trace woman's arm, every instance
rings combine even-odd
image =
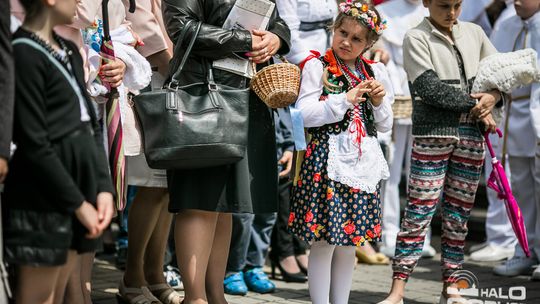
[[[203,23],[198,36],[193,47],[193,52],[198,55],[212,59],[219,59],[227,57],[236,52],[244,53],[250,51],[252,47],[252,40],[250,31],[236,29],[230,30],[226,30],[218,26]],[[173,43],[177,45],[179,36],[190,19],[198,22],[205,19],[201,0],[163,0],[162,5],[164,20],[167,32]],[[192,22],[189,26],[188,32],[183,43],[187,44],[191,39],[196,27],[196,22]]]
[[[304,127],[319,127],[326,124],[338,122],[343,119],[345,114],[353,105],[347,99],[347,93],[335,94],[329,94],[327,99],[323,101],[320,100],[320,97],[323,92],[323,66],[319,59],[310,59],[305,65],[302,74],[302,79],[299,96],[296,102],[296,108],[301,111],[304,121]]]

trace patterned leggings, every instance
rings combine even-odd
[[[462,124],[459,129],[460,140],[453,138],[415,138],[413,144],[411,168],[408,186],[408,198],[404,216],[396,242],[395,257],[393,261],[393,278],[407,280],[417,264],[422,252],[425,236],[439,201],[442,201],[442,266],[443,280],[447,281],[452,273],[461,268],[464,260],[464,242],[468,231],[467,224],[477,189],[484,158],[484,141],[475,125],[467,124]]]

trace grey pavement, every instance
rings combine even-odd
[[[477,277],[479,287],[483,292],[484,296],[483,300],[472,300],[464,303],[477,304],[503,304],[540,303],[540,282],[530,281],[526,275],[513,278],[505,278],[492,275],[492,268],[498,262],[484,263],[471,262],[467,258],[464,269],[470,271]],[[355,267],[352,289],[349,302],[353,304],[367,303],[377,303],[383,299],[390,287],[391,281],[391,266],[374,266],[359,264]],[[422,259],[407,285],[405,303],[410,304],[428,303],[427,304],[439,303],[439,297],[442,287],[440,271],[440,254],[431,259]],[[310,303],[307,284],[285,283],[278,278],[275,282],[278,290],[270,294],[260,294],[252,292],[245,296],[226,296],[230,304],[285,303]],[[111,257],[97,258],[94,268],[92,297],[95,304],[109,304],[116,303],[115,295],[122,272],[114,267],[114,263],[110,262]],[[526,300],[510,300],[508,294],[510,289],[513,290],[514,299],[521,297],[520,286],[526,289]],[[265,270],[269,273],[270,269],[266,266]]]

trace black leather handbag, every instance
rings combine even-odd
[[[155,169],[187,169],[209,167],[231,164],[240,161],[244,156],[246,150],[248,129],[248,120],[249,88],[243,89],[233,88],[218,84],[214,81],[211,64],[208,64],[208,75],[206,83],[196,83],[185,86],[179,86],[178,80],[201,27],[200,21],[179,65],[169,83],[162,89],[143,93],[133,97],[134,108],[141,128],[143,141],[144,151],[148,165]],[[180,35],[175,50],[175,55],[180,48],[190,23],[188,22]],[[172,62],[173,71],[178,58]]]

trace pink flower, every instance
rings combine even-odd
[[[315,173],[313,179],[315,182],[320,182],[321,178],[321,177],[320,173]]]
[[[359,236],[357,236],[353,238],[352,241],[356,246],[359,246],[360,245],[365,241],[363,237]]]
[[[381,225],[379,224],[377,224],[373,229],[376,235],[379,236],[380,236],[381,232]]]
[[[349,235],[355,232],[356,230],[356,228],[354,224],[349,221],[349,223],[343,227],[345,228],[343,229],[346,234]]]
[[[303,220],[307,223],[312,222],[312,221],[314,217],[312,212],[310,211],[309,211],[305,214],[305,219]]]
[[[295,213],[293,212],[291,212],[289,216],[288,223],[289,226],[291,226],[295,218]]]

